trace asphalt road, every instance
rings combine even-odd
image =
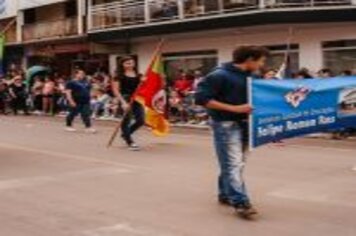
[[[313,236],[317,235],[330,236],[356,236],[356,156],[356,140],[338,142],[329,140],[301,139],[288,141],[285,147],[267,146],[252,153],[249,159],[247,174],[248,187],[261,214],[258,220],[249,222],[236,218],[231,209],[217,205],[215,191],[217,170],[209,133],[192,131],[176,132],[166,138],[154,138],[146,131],[140,131],[138,140],[144,147],[143,152],[131,152],[126,150],[119,140],[109,150],[105,146],[112,127],[100,124],[98,135],[89,135],[82,132],[74,133],[65,133],[61,123],[48,118],[0,117],[0,236],[277,236]]]

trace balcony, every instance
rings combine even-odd
[[[98,32],[107,29],[133,29],[138,27],[160,25],[172,23],[180,23],[215,18],[222,18],[234,16],[244,16],[259,13],[296,11],[344,9],[356,8],[356,0],[124,0],[118,0],[114,2],[89,6],[89,32]]]
[[[46,22],[42,22],[23,26],[23,39],[26,43],[26,41],[34,41],[48,39],[53,39],[62,38],[70,36],[74,36],[78,34],[78,18],[68,18],[61,20]]]

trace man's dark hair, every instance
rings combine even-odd
[[[241,46],[237,48],[236,48],[233,53],[233,63],[237,64],[241,64],[251,59],[255,61],[256,61],[263,57],[268,57],[270,54],[268,49],[264,47],[258,46]]]

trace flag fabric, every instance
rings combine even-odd
[[[153,133],[158,136],[164,136],[168,134],[170,129],[168,121],[166,117],[166,112],[167,96],[165,90],[165,77],[164,68],[160,52],[158,50],[151,63],[146,73],[144,80],[138,88],[134,95],[133,99],[143,105],[145,109],[145,120],[146,124],[151,128]]]
[[[4,61],[4,51],[5,47],[6,39],[4,34],[1,34],[0,37],[0,75],[3,76],[4,76],[5,72],[3,65]]]

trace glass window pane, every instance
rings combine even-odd
[[[356,49],[339,50],[324,51],[324,65],[326,68],[330,68],[333,72],[338,74],[339,73],[345,70],[352,70],[356,68]]]

